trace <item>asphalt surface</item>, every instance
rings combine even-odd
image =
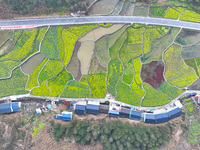
[[[191,22],[185,21],[174,20],[170,19],[158,18],[145,17],[125,16],[95,16],[93,17],[83,17],[63,18],[56,18],[40,19],[34,18],[36,19],[17,20],[4,20],[0,21],[0,28],[4,27],[21,26],[28,26],[35,25],[39,26],[54,25],[64,25],[83,24],[104,23],[130,23],[149,24],[156,25],[167,26],[183,28],[189,29],[200,30],[200,23]]]

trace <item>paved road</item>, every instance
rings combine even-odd
[[[84,17],[64,18],[56,18],[40,19],[12,20],[8,20],[0,21],[0,29],[12,27],[16,28],[19,26],[22,28],[28,28],[37,26],[56,25],[63,25],[82,24],[102,23],[133,23],[148,24],[165,26],[169,26],[183,28],[189,29],[200,30],[200,23],[189,22],[185,21],[181,21],[169,19],[159,18],[144,17],[126,16],[97,16],[93,17]]]
[[[37,96],[29,94],[25,94],[23,95],[18,95],[3,97],[0,98],[0,102],[2,100],[6,100],[11,99],[11,100],[15,98],[24,98],[22,97],[36,98],[52,100],[58,99],[56,100],[66,100],[81,101],[88,100],[95,101],[104,102],[108,99],[100,98],[60,98],[56,97],[42,96]],[[174,102],[178,100],[178,99],[184,95],[188,94],[189,93],[198,93],[196,94],[200,95],[200,91],[198,90],[188,90],[182,93],[174,99],[169,103],[165,105],[161,106],[153,107],[144,107],[131,105],[121,102],[114,100],[109,101],[112,102],[116,102],[122,106],[126,106],[134,108],[141,111],[147,110],[151,110],[158,109],[174,107]]]

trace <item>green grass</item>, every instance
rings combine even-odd
[[[151,49],[151,45],[152,43],[155,39],[160,37],[160,35],[156,29],[154,27],[153,29],[149,28],[150,29],[146,29],[144,33],[144,37],[143,40],[144,38],[143,47],[143,52],[144,54],[149,52]]]
[[[172,5],[184,6],[188,6],[188,4],[187,3],[181,2],[171,0],[169,1],[162,2],[156,3],[151,3],[150,6],[163,6],[168,5],[166,6],[171,5],[174,6]]]
[[[185,106],[191,114],[192,111],[193,113],[193,109],[195,105],[194,102],[189,103],[185,104]]]
[[[29,92],[25,90],[25,86],[28,78],[28,76],[23,74],[19,68],[17,68],[17,69],[13,71],[13,74],[11,78],[4,80],[0,80],[0,89],[3,89],[1,90],[0,91],[0,97],[8,96],[9,95],[13,95],[26,94]]]
[[[149,16],[154,17],[163,17],[168,7],[158,7],[152,8],[151,6],[150,11],[151,15]]]
[[[140,104],[141,98],[133,93],[130,87],[131,86],[129,86],[121,81],[123,80],[121,78],[117,86],[117,95],[116,100],[129,104],[137,106],[141,105]]]
[[[22,31],[20,30],[15,30],[14,33],[14,37],[13,41],[14,43],[17,42],[17,41],[21,35],[22,33]]]
[[[179,87],[189,86],[191,83],[197,79],[197,77],[195,73],[195,70],[189,67],[185,64],[183,59],[182,59],[180,55],[181,49],[181,47],[175,44],[174,44],[165,52],[164,57],[164,59],[166,66],[165,74],[164,75],[167,80],[168,78],[168,82],[175,85]],[[173,80],[172,82],[170,81],[174,79],[175,79],[177,83],[176,84]],[[193,76],[188,76],[189,74],[193,74]],[[179,84],[180,82],[182,83],[181,85]]]
[[[170,27],[162,26],[158,26],[156,27],[157,31],[161,34],[159,35],[164,35],[168,32],[169,28]]]
[[[61,26],[57,28],[57,38],[58,46],[60,54],[60,59],[63,60],[64,52],[62,51],[64,50],[63,43],[62,39],[63,40],[62,38],[62,34],[63,26]]]
[[[7,59],[20,60],[27,56],[28,54],[32,52],[33,46],[34,41],[37,34],[37,30],[35,29],[36,30],[31,30],[23,31],[23,33],[21,37],[19,39],[14,47],[9,53],[5,55],[0,57],[1,61],[3,58],[4,60]]]
[[[39,76],[38,80],[40,84],[44,81],[51,78],[55,76],[60,72],[62,71],[63,67],[61,61],[57,60],[52,60],[50,59],[44,67],[41,72]]]
[[[132,82],[134,75],[133,60],[131,58],[126,65],[124,70],[123,81],[128,84],[132,84],[130,83]]]
[[[184,60],[187,65],[193,68],[194,68],[195,71],[198,76],[199,76],[199,73],[197,68],[196,63],[194,59],[186,59],[188,60]]]
[[[164,18],[177,19],[178,19],[181,13],[181,12],[178,11],[172,8],[169,8],[167,12],[164,17]]]
[[[109,49],[112,45],[113,47],[113,45],[123,32],[126,28],[127,27],[126,25],[124,26],[120,29],[114,33],[109,35],[104,36],[97,41],[96,42],[96,52],[98,56],[100,62],[105,66],[107,66],[108,63],[110,59],[109,54]]]
[[[90,64],[89,74],[96,74],[103,73],[103,74],[107,73],[107,67],[103,67],[99,62],[98,58],[95,56],[92,60]]]
[[[160,38],[156,40],[152,43],[151,50],[150,52],[146,54],[141,57],[141,61],[145,63],[148,63],[154,60],[161,60],[162,58],[162,54],[165,49],[171,44],[172,44],[173,41],[175,37],[178,33],[180,29],[178,28],[171,28],[169,32]]]
[[[50,92],[50,96],[55,97],[59,96],[62,92],[65,86],[65,85],[68,81],[73,79],[72,75],[69,73],[64,69],[62,69],[64,70],[55,77],[54,78],[49,80],[48,82],[48,86],[51,90]]]
[[[31,88],[35,87],[39,85],[38,81],[37,77],[38,79],[39,73],[44,65],[47,61],[49,59],[45,58],[42,62],[42,63],[36,66],[33,71],[29,76],[29,78],[28,83],[26,88],[29,89],[33,89]]]
[[[137,44],[139,45],[123,45],[119,52],[119,56],[123,63],[125,65],[129,59],[130,60],[132,58],[134,58],[140,56],[142,53],[142,49],[143,45],[141,44]]]
[[[116,92],[115,89],[118,81],[123,72],[123,70],[121,62],[117,59],[114,59],[110,61],[108,67],[108,73],[107,86],[107,90],[114,96],[116,96]]]
[[[159,90],[164,93],[165,93],[172,99],[174,99],[175,98],[183,92],[185,91],[173,86],[166,81],[164,81],[160,86],[158,89]]]
[[[127,38],[125,42],[125,44],[142,44],[143,40],[143,33],[145,28],[144,27],[140,28],[136,28],[131,27],[127,28]]]
[[[91,95],[89,95],[89,97],[96,98],[105,98],[107,89],[106,88],[106,79],[107,75],[105,74],[89,74],[88,76],[88,80],[91,91]]]
[[[39,123],[39,128],[35,128],[33,129],[34,131],[32,135],[33,138],[45,125],[46,124],[42,123],[40,125]]]
[[[89,92],[89,87],[87,81],[87,77],[85,76],[83,76],[80,82],[74,81],[76,80],[70,81],[69,81],[64,90],[61,96],[61,97],[74,98],[84,98],[88,96],[86,95],[88,95],[90,91]]]
[[[149,85],[150,84],[143,83],[143,86],[144,88],[147,92],[142,102],[142,106],[151,107],[157,106],[161,106],[166,104],[170,102],[169,97],[165,94],[161,92],[156,90]]]
[[[31,90],[31,94],[34,95],[47,96],[49,96],[50,91],[48,87],[45,85],[47,85],[47,81],[45,81],[38,87],[36,87]]]
[[[185,10],[187,11],[184,11],[180,18],[180,20],[182,20],[194,22],[200,22],[200,14],[199,14],[195,12],[190,10]]]
[[[120,48],[123,44],[127,37],[127,33],[125,30],[123,33],[117,40],[112,47],[109,48],[109,54],[111,58],[117,58],[118,57],[118,53],[120,49]]]
[[[1,61],[0,64],[0,70],[1,74],[0,72],[0,78],[5,78],[10,76],[11,72],[11,71],[15,66],[19,65],[20,62],[9,60],[4,60],[6,61]]]
[[[75,25],[66,28],[66,30],[67,30],[73,33],[79,37],[83,35],[94,28],[98,27],[98,24],[90,24],[88,25],[77,25],[73,26]],[[112,24],[107,24],[107,26],[111,25]]]
[[[59,59],[60,57],[60,52],[59,52],[57,40],[58,40],[57,37],[57,27],[50,27],[46,34],[41,46],[41,52],[44,52],[47,56],[48,58],[55,59]]]

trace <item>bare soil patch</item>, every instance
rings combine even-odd
[[[68,72],[69,70],[70,74],[71,72],[73,76],[76,81],[79,81],[82,76],[81,69],[81,64],[79,59],[77,55],[78,55],[78,51],[81,45],[81,42],[77,41],[76,41],[72,56],[69,63],[66,68]]]
[[[143,81],[149,84],[154,88],[156,89],[161,85],[164,80],[163,74],[164,68],[164,63],[161,61],[153,61],[147,64],[143,64],[142,66],[141,73],[141,77]]]
[[[94,55],[95,42],[93,41],[85,41],[83,42],[82,42],[81,46],[78,52],[78,57],[81,63],[81,72],[83,75],[87,75],[88,71],[89,71],[90,63],[92,59],[92,58]]]
[[[46,57],[45,54],[41,53],[37,53],[39,54],[36,54],[28,59],[24,64],[23,63],[21,67],[23,72],[27,74],[31,74],[36,66],[40,64],[44,59]]]

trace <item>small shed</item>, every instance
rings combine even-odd
[[[76,103],[75,108],[75,113],[77,114],[81,114],[81,115],[86,113],[86,101],[80,101]]]
[[[168,113],[160,113],[162,114],[157,114],[155,115],[156,121],[156,123],[160,123],[169,121],[169,118]]]
[[[42,112],[40,108],[38,108],[37,110],[36,108],[36,113],[39,114],[43,113]]]
[[[64,105],[66,106],[70,106],[71,105],[71,101],[64,101]]]
[[[0,113],[8,113],[12,112],[12,110],[11,106],[12,108],[11,103],[6,103],[4,104],[0,104]]]
[[[21,102],[15,102],[13,103],[12,104],[12,108],[13,112],[19,112],[21,109]]]
[[[180,108],[184,107],[183,106],[179,100],[178,100],[176,101],[175,102],[175,106]]]
[[[129,118],[130,114],[131,109],[130,111],[130,109],[122,108],[121,109],[119,113],[119,117],[125,118]]]
[[[109,105],[106,105],[100,104],[99,113],[103,113],[108,114],[109,109]]]
[[[144,114],[144,122],[147,123],[155,123],[155,115],[153,114]]]
[[[168,112],[170,120],[171,119],[172,119],[181,115],[182,113],[180,108],[178,107],[177,107],[169,111]]]
[[[72,120],[72,112],[62,112],[62,115],[56,115],[56,119],[67,120]]]
[[[130,113],[129,118],[134,120],[138,120],[138,122],[141,118],[142,113],[140,111],[136,111],[132,110]]]
[[[110,110],[109,111],[109,115],[112,116],[119,116],[119,112],[118,111]]]

